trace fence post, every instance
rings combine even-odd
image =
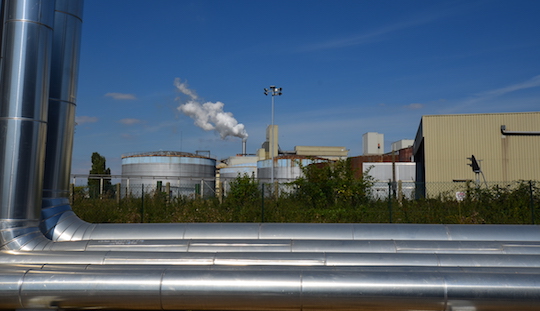
[[[120,183],[117,183],[116,186],[116,201],[119,206],[120,203],[120,197],[121,187]]]
[[[534,204],[533,187],[533,182],[531,179],[529,182],[530,200],[531,219],[531,222],[534,226],[535,222],[535,215]]]
[[[141,192],[141,223],[144,223],[145,219],[145,205],[144,207],[145,196],[144,183],[142,183],[141,186],[142,191]]]
[[[392,215],[392,195],[393,191],[392,186],[393,186],[391,181],[389,181],[388,184],[388,201],[389,219],[389,223],[391,223],[393,222]]]
[[[129,177],[128,179],[127,177],[126,184],[126,198],[130,198],[131,196],[130,181]]]
[[[200,198],[203,199],[204,197],[204,179],[201,179],[200,192]]]
[[[403,184],[402,180],[398,180],[397,183],[398,197],[397,195],[398,202],[400,206],[402,205],[403,195]]]
[[[261,194],[262,192],[261,199],[261,222],[264,223],[264,210],[265,196],[265,192],[264,187],[265,189],[264,183],[260,184],[262,185]]]
[[[166,202],[169,203],[170,203],[171,199],[170,182],[167,182],[165,187],[166,191],[165,189],[166,195]]]
[[[224,186],[225,186],[225,182],[220,180],[221,181],[217,181],[217,187],[218,185],[220,190],[219,192],[218,199],[220,204],[224,203],[223,202],[224,195],[225,191]]]
[[[100,179],[100,190],[99,188],[100,199],[103,199],[103,193],[104,183],[104,179],[102,176]]]
[[[74,183],[71,183],[70,186],[70,195],[69,199],[70,205],[73,205],[74,201],[75,193],[75,187]]]

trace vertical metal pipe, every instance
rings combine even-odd
[[[53,44],[52,51],[49,97],[48,124],[46,147],[45,169],[43,187],[44,208],[47,208],[47,199],[64,198],[69,198],[69,183],[75,122],[76,93],[77,85],[83,2],[82,0],[56,0],[56,6],[54,18]]]
[[[48,126],[46,142],[45,164],[43,182],[42,216],[41,231],[51,238],[56,222],[47,220],[62,212],[70,211],[69,194],[69,183],[75,121],[75,105],[78,70],[83,0],[57,0],[54,15],[54,26],[52,46],[49,99]]]
[[[0,79],[0,170],[0,220],[14,220],[35,221],[39,220],[39,208],[36,208],[41,200],[47,114],[47,106],[54,6],[54,0],[5,0],[4,7]]]

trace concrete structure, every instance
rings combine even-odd
[[[411,147],[414,145],[414,140],[408,139],[403,139],[392,143],[391,148],[392,151],[396,151]]]
[[[266,130],[266,141],[263,143],[262,148],[265,152],[259,151],[258,154],[261,158],[262,155],[265,159],[270,159],[270,158],[278,156],[279,152],[279,147],[278,138],[279,130],[278,125],[269,125]]]
[[[473,154],[478,161],[487,182],[507,182],[519,180],[537,180],[540,175],[540,163],[539,159],[540,147],[540,112],[527,112],[525,113],[507,113],[423,116],[419,126],[414,145],[414,158],[417,165],[417,181],[426,183],[476,180],[477,177],[468,164],[472,162],[468,160]]]
[[[318,157],[332,160],[345,159],[348,155],[348,150],[346,147],[338,146],[295,146],[293,151],[284,151],[279,147],[278,130],[278,125],[269,125],[266,130],[266,140],[262,145],[261,149],[258,150],[256,155],[259,160],[272,159],[272,152],[274,157],[288,155],[294,155],[302,157]]]
[[[369,132],[362,135],[363,142],[363,155],[384,154],[384,134],[382,134],[375,132]]]
[[[348,151],[345,147],[320,146],[295,146],[295,154],[298,156],[312,156],[324,158],[331,160],[347,159]]]
[[[140,196],[144,185],[145,193],[155,191],[159,184],[165,186],[166,183],[170,183],[171,191],[171,195],[194,195],[213,196],[215,189],[215,175],[216,163],[215,159],[210,158],[190,153],[173,151],[159,151],[126,155],[122,157],[122,195],[128,195]]]

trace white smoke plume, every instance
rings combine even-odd
[[[193,119],[195,124],[206,131],[214,130],[218,132],[221,138],[224,139],[229,136],[234,136],[243,139],[247,139],[248,135],[243,124],[239,123],[234,117],[232,113],[223,111],[224,103],[218,101],[217,103],[208,102],[201,104],[195,91],[188,88],[187,82],[181,82],[180,78],[176,78],[174,84],[180,92],[190,97],[190,99],[187,103],[181,104],[177,109]]]

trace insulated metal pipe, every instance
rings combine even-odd
[[[71,210],[69,205],[59,205],[44,212],[44,223],[50,222],[52,230],[48,231],[51,238],[56,241],[97,240],[116,239],[226,239],[279,239],[358,240],[418,240],[489,241],[540,241],[540,227],[531,225],[461,225],[391,224],[306,224],[284,223],[187,223],[165,224],[89,224],[79,219]]]
[[[56,0],[54,20],[49,96],[48,103],[48,122],[46,146],[45,169],[43,187],[44,208],[48,207],[47,203],[49,199],[60,198],[69,198],[69,180],[71,165],[75,119],[76,98],[82,18],[83,0]]]
[[[293,253],[266,253],[262,252],[232,253],[226,252],[208,253],[191,253],[157,252],[87,251],[83,254],[71,251],[36,251],[32,252],[0,252],[0,266],[17,264],[22,265],[115,265],[128,267],[137,266],[195,266],[280,267],[286,266],[293,267],[395,267],[452,267],[515,268],[540,268],[540,255],[469,254],[389,253],[321,253],[315,252]]]
[[[26,228],[22,236],[12,236],[4,235],[4,248],[11,250],[44,251],[52,250],[65,251],[126,251],[135,252],[139,251],[158,252],[328,252],[351,253],[429,253],[438,254],[447,253],[476,254],[540,254],[540,241],[479,241],[429,240],[360,240],[270,239],[174,239],[167,240],[151,239],[113,239],[89,240],[85,239],[72,241],[56,242],[44,238],[37,228]],[[0,222],[0,231],[4,224]]]
[[[41,189],[43,177],[43,168],[47,114],[47,105],[54,5],[54,0],[5,0],[4,7],[0,80],[0,142],[0,220],[19,220],[38,221],[40,216],[37,207],[41,201]]]
[[[235,267],[166,267],[128,268],[115,266],[103,267],[88,266],[76,267],[46,267],[41,268],[9,267],[0,270],[4,282],[0,283],[0,308],[47,308],[76,309],[91,308],[143,310],[359,310],[473,310],[477,311],[528,310],[537,310],[540,299],[540,276],[538,269],[491,269],[493,273],[486,273],[484,269],[470,268],[452,268],[364,267],[360,268],[290,267],[256,267],[239,269]]]
[[[54,7],[54,0],[7,0],[3,2],[1,57],[0,70],[0,149],[0,248],[15,236],[28,236],[35,235],[37,239],[44,239],[34,230],[39,225],[41,194],[44,166],[45,142],[50,61]],[[18,248],[21,244],[12,246]]]

